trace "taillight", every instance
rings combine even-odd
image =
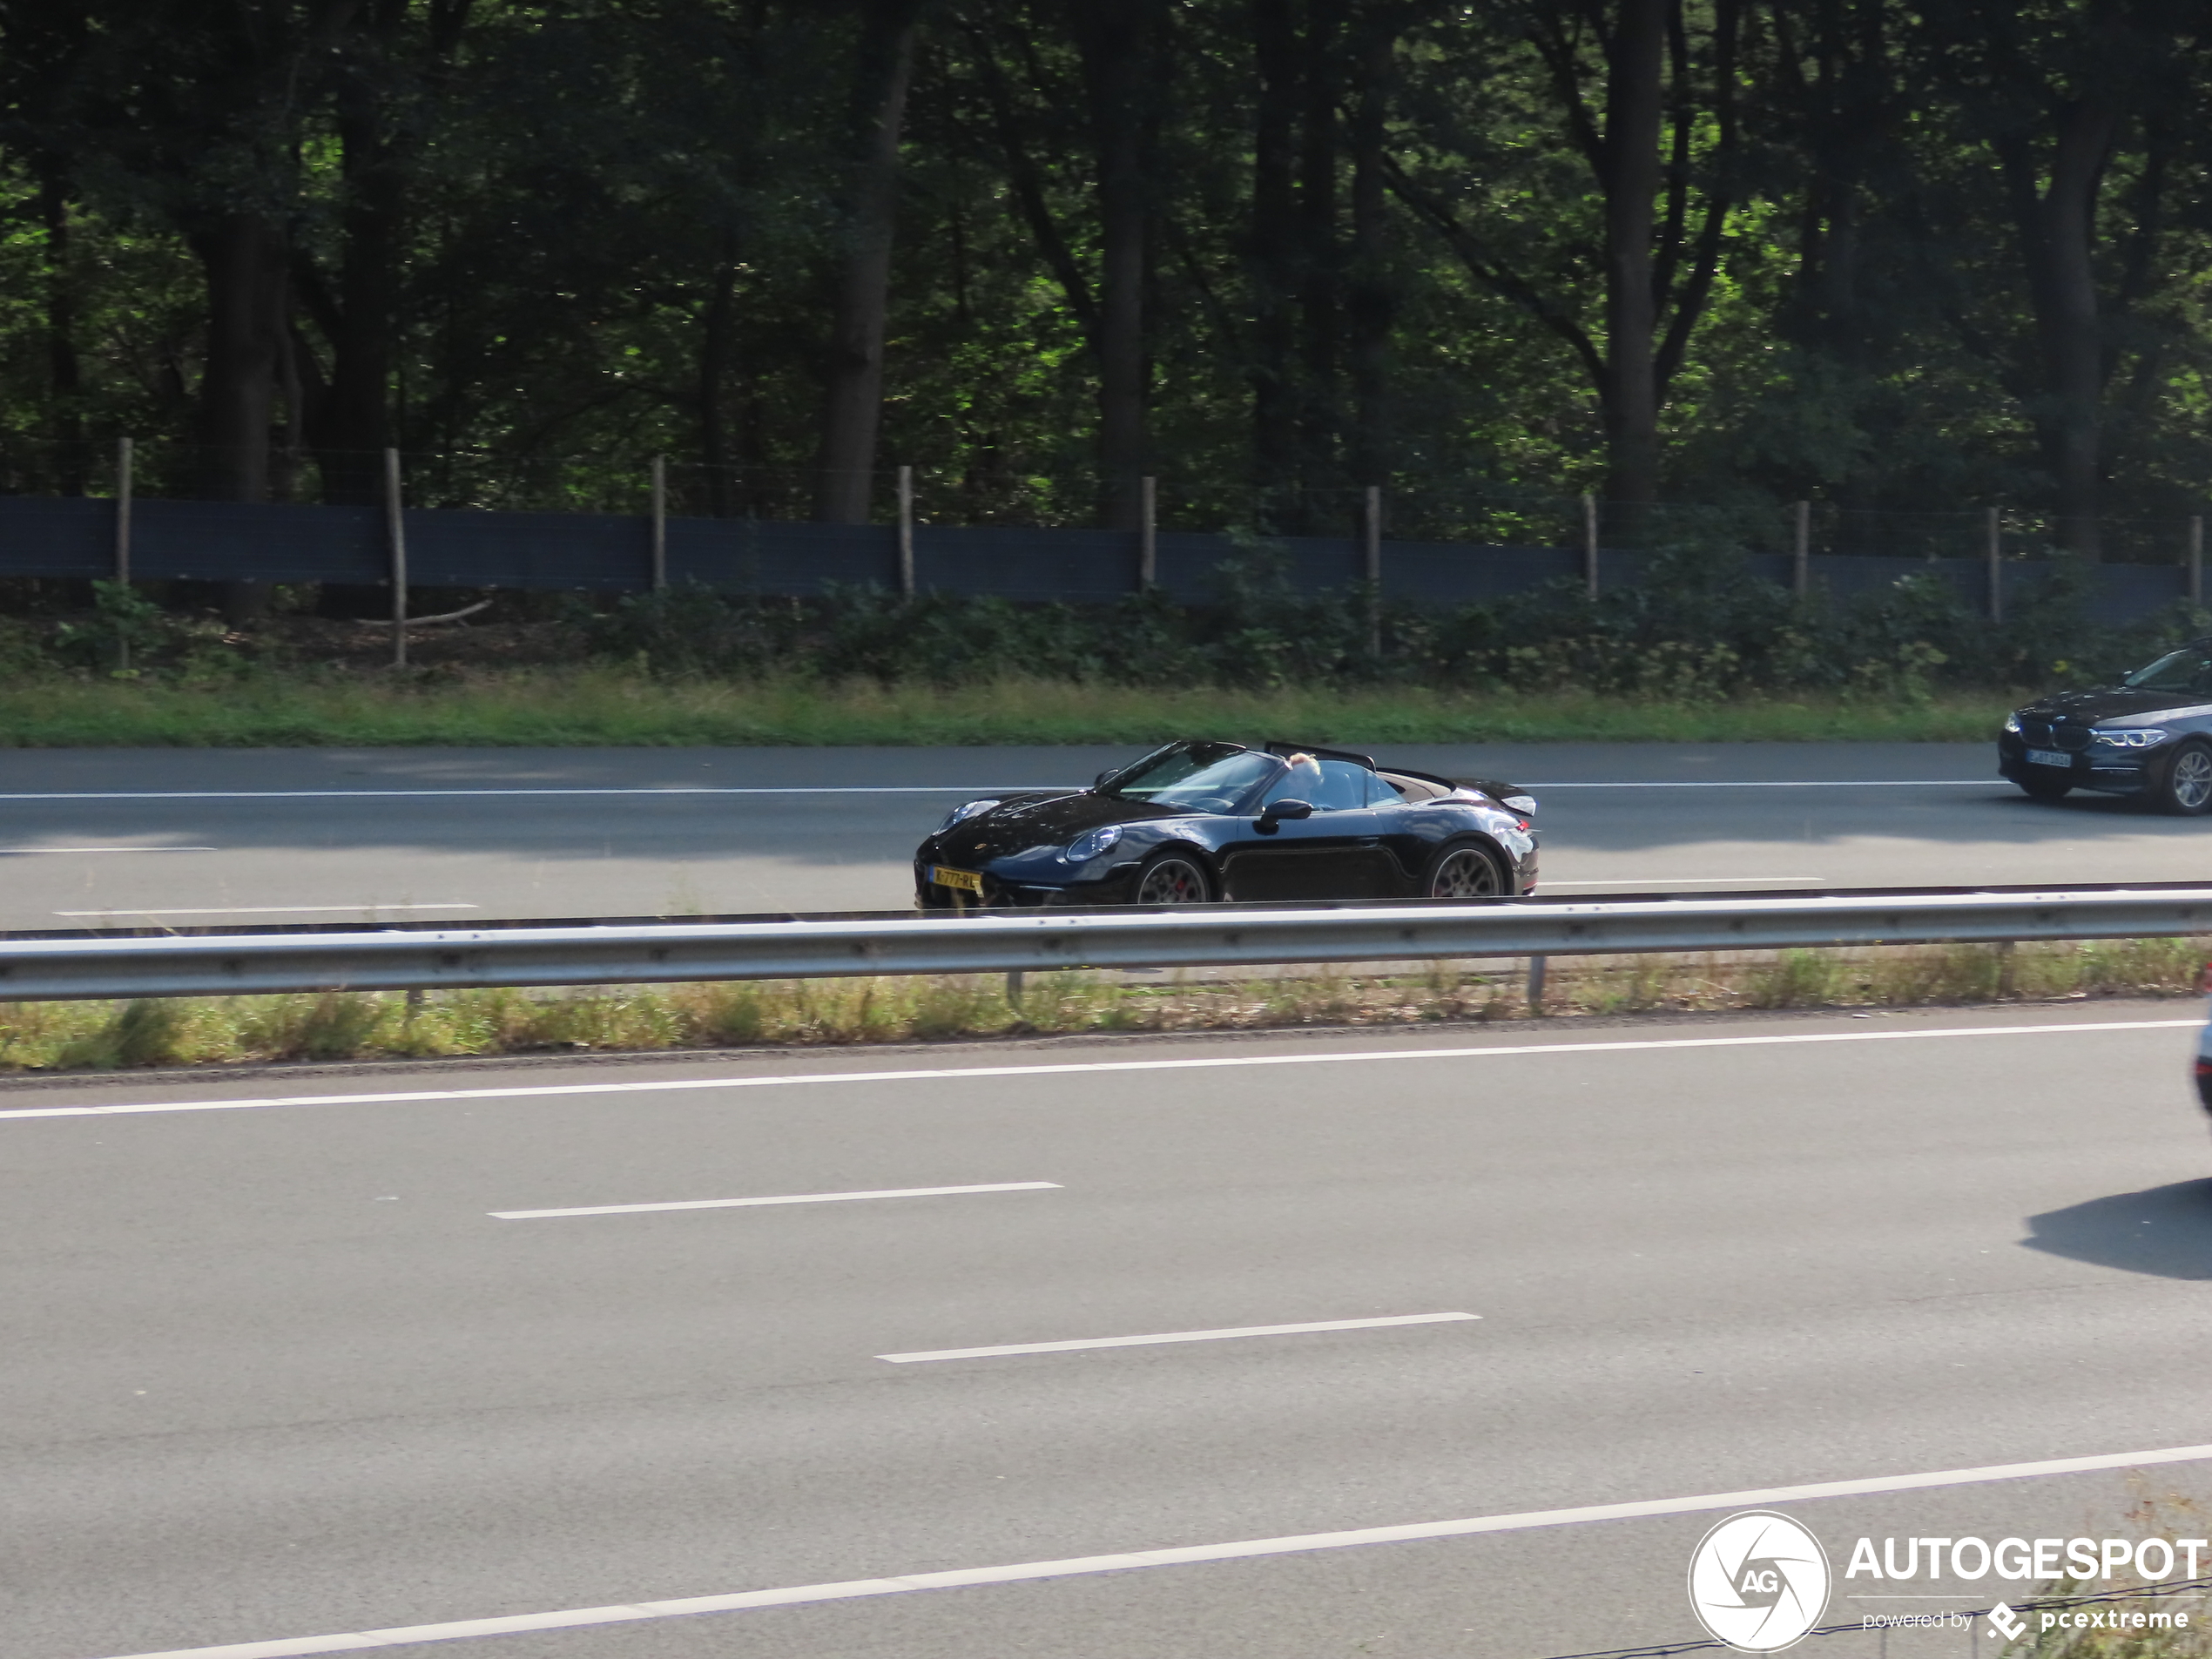
[[[2199,1057],[2195,1062],[2195,1075],[2200,1077],[2212,1076],[2212,1058]]]
[[[2208,962],[2204,967],[2201,974],[2200,990],[2208,993],[2212,993],[2212,962]]]

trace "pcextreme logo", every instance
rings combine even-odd
[[[1710,1529],[1693,1553],[1689,1573],[1689,1597],[1698,1620],[1715,1639],[1739,1652],[1771,1653],[1793,1646],[1817,1624],[1829,1602],[1832,1578],[1826,1554],[1811,1532],[1791,1517],[1771,1512],[1752,1511],[1731,1515]]]

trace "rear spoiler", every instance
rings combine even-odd
[[[1533,801],[1534,798],[1522,786],[1495,779],[1450,778],[1400,766],[1392,766],[1381,769],[1437,785],[1447,789],[1471,791],[1483,794],[1501,804],[1513,796]],[[1533,811],[1533,806],[1523,810]]]

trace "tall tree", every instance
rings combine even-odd
[[[881,414],[887,317],[897,214],[901,130],[914,61],[921,0],[862,0],[853,68],[847,176],[841,215],[841,244],[826,371],[814,517],[822,522],[853,524],[867,521]]]

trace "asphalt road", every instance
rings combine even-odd
[[[0,752],[0,927],[686,914],[902,908],[910,904],[912,848],[951,805],[986,792],[1081,784],[1132,750],[1011,748],[1008,750]],[[1500,776],[1533,786],[1541,798],[1544,891],[1584,893],[2201,878],[2210,826],[2096,798],[2037,805],[1993,776],[1989,746],[1885,745],[1405,746],[1383,757],[1444,773]]]
[[[335,1633],[609,1608],[606,1620],[375,1650],[502,1659],[857,1659],[1561,1655],[1696,1635],[1681,1586],[1712,1508],[1281,1554],[653,1619],[644,1602],[1839,1481],[1877,1489],[1784,1504],[1825,1541],[1840,1581],[1829,1615],[1981,1605],[2020,1586],[1841,1581],[1857,1535],[2101,1535],[2141,1495],[2212,1496],[2206,1462],[1893,1489],[1897,1477],[2212,1441],[2202,1353],[2212,1332],[2212,1145],[2184,1081],[2195,1006],[2160,1003],[1848,1017],[1033,1045],[160,1082],[121,1079],[0,1092],[0,1651],[11,1659],[84,1659],[200,1649],[276,1659]],[[1442,1314],[1476,1318],[949,1359],[931,1352]],[[503,1219],[506,1212],[944,1188],[1001,1190]],[[1890,1656],[1997,1651],[1979,1631],[1892,1634]],[[1885,1651],[1857,1634],[1802,1649],[1817,1659]],[[58,1116],[60,1108],[268,1103]]]

